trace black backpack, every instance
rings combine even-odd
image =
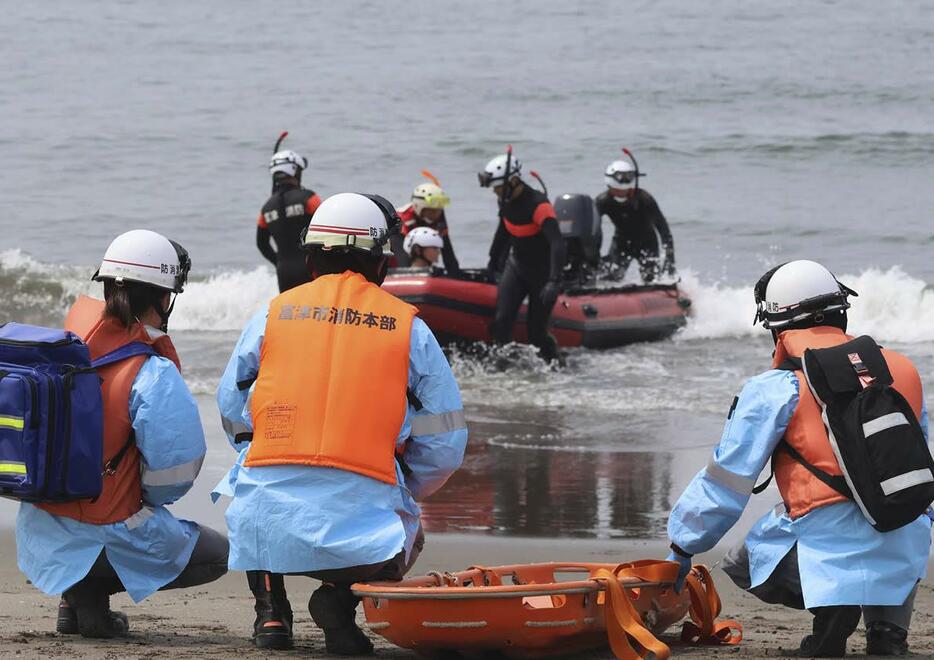
[[[934,461],[920,425],[909,403],[892,385],[893,379],[880,348],[870,336],[864,336],[832,348],[806,350],[802,359],[788,358],[778,369],[803,370],[809,388],[820,407],[830,443],[843,475],[833,476],[811,464],[783,439],[776,451],[785,451],[821,481],[857,504],[867,521],[878,531],[887,532],[907,525],[925,512],[934,500]],[[768,485],[767,481],[753,491],[760,492]]]

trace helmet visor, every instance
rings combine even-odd
[[[445,193],[439,193],[437,194],[428,194],[423,197],[424,206],[427,208],[436,209],[442,209],[446,207],[450,204],[450,199]]]
[[[635,179],[635,173],[631,171],[617,171],[607,175],[611,178],[618,183],[623,184],[631,184]]]

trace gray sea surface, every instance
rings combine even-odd
[[[0,29],[0,319],[56,325],[77,293],[94,290],[87,281],[111,238],[128,228],[145,227],[162,232],[188,247],[194,263],[193,282],[179,299],[172,325],[189,383],[198,397],[211,450],[195,492],[177,506],[181,513],[220,524],[223,507],[208,504],[207,493],[232,461],[211,398],[242,324],[275,294],[275,278],[253,243],[257,213],[269,192],[267,161],[280,130],[291,132],[285,144],[310,158],[304,182],[324,196],[349,190],[379,193],[402,205],[425,167],[435,172],[454,201],[447,212],[461,264],[483,266],[497,219],[493,195],[477,186],[476,172],[510,142],[527,167],[541,173],[552,194],[601,192],[603,168],[628,145],[648,174],[642,185],[655,195],[673,230],[683,289],[693,298],[695,316],[673,340],[606,351],[571,350],[566,370],[551,370],[529,354],[506,373],[461,354],[452,357],[471,427],[471,444],[463,470],[424,507],[430,529],[549,536],[656,537],[663,535],[667,510],[718,440],[728,406],[744,379],[768,367],[771,346],[766,332],[753,328],[752,284],[767,267],[792,258],[820,259],[858,292],[850,326],[916,358],[929,392],[934,384],[934,216],[934,4],[911,2],[566,2],[233,2],[5,2]],[[750,515],[766,510],[778,499],[774,489],[754,500]],[[11,522],[15,505],[2,503],[0,520]]]

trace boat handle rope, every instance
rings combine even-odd
[[[590,578],[605,585],[606,593],[605,620],[609,644],[616,658],[623,660],[633,660],[650,657],[660,660],[669,660],[671,650],[646,628],[638,612],[619,581],[620,577],[632,577],[649,582],[664,582],[673,583],[677,576],[678,563],[647,560],[618,565],[613,571],[602,569]],[[721,602],[708,569],[701,565],[695,565],[685,581],[691,601],[690,612],[691,621],[683,623],[681,641],[693,645],[737,645],[742,639],[742,625],[732,620],[717,622],[716,618],[721,610]]]

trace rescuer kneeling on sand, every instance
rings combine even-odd
[[[389,234],[398,230],[399,219],[390,204],[382,197],[343,192],[322,202],[303,239],[311,281],[278,296],[246,326],[223,375],[217,396],[226,432],[241,456],[219,491],[234,497],[226,514],[231,542],[230,567],[247,572],[249,585],[256,599],[255,645],[265,648],[290,648],[292,641],[292,613],[281,574],[306,575],[323,581],[309,601],[310,616],[324,632],[328,653],[350,655],[371,652],[372,644],[355,623],[356,599],[349,588],[355,581],[400,580],[413,564],[423,544],[417,499],[437,491],[461,464],[467,436],[460,393],[446,359],[430,330],[415,314],[416,309],[379,288],[387,271]]]
[[[757,319],[771,332],[776,345],[771,369],[749,380],[731,406],[724,432],[707,467],[694,478],[671,511],[668,527],[673,560],[682,563],[681,581],[691,566],[691,555],[710,550],[739,518],[751,494],[761,492],[768,482],[757,488],[756,479],[770,461],[782,502],[756,523],[744,541],[726,556],[722,569],[740,586],[764,601],[812,612],[813,633],[802,640],[799,655],[809,657],[842,657],[849,636],[856,630],[862,609],[869,655],[902,655],[908,652],[907,636],[918,582],[925,572],[931,536],[930,502],[934,499],[934,466],[927,443],[927,417],[919,374],[907,358],[893,351],[881,350],[869,336],[854,340],[846,334],[849,290],[824,267],[812,261],[792,261],[767,272],[756,286]]]
[[[204,526],[174,517],[166,507],[186,494],[199,474],[206,448],[197,405],[180,374],[180,361],[166,329],[174,303],[171,296],[183,292],[191,262],[183,247],[156,232],[135,229],[118,236],[108,248],[94,279],[104,283],[104,302],[81,295],[71,308],[64,327],[84,339],[102,384],[103,410],[103,472],[101,493],[97,498],[56,503],[22,503],[17,520],[16,540],[19,567],[32,583],[47,594],[64,594],[58,610],[57,632],[99,638],[125,635],[129,629],[126,614],[110,611],[110,595],[125,591],[137,602],[159,590],[190,587],[216,580],[227,572],[227,541],[222,535]]]

